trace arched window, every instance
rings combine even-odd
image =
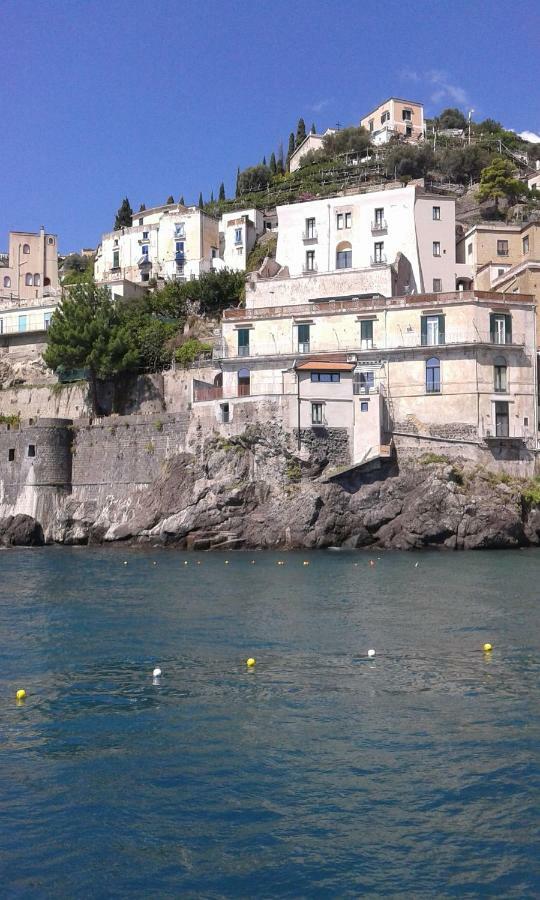
[[[32,286],[33,284],[33,277],[31,273],[27,273],[25,277],[25,285],[28,286]]]
[[[440,360],[436,357],[431,357],[426,362],[426,393],[440,393]]]
[[[336,269],[348,268],[352,267],[352,248],[350,242],[344,241],[338,244],[336,248]]]
[[[34,274],[34,286],[40,286],[41,282],[41,278],[39,273],[35,273],[37,274]]]
[[[507,393],[507,368],[506,359],[502,356],[496,356],[494,362],[494,388],[495,392]]]
[[[4,288],[10,288],[11,286],[11,278],[8,276],[4,276],[3,283]]]
[[[44,280],[44,286],[49,286],[51,282],[49,277],[45,277]]]
[[[217,387],[222,387],[223,385],[223,376],[222,372],[220,372],[215,376],[214,381],[214,386]]]
[[[48,240],[48,244],[50,245],[54,245],[54,239],[53,237],[49,237]]]
[[[30,247],[28,243],[24,243],[22,248],[23,252],[23,254],[30,254]]]
[[[242,368],[238,372],[238,396],[250,396],[250,373],[249,369]]]

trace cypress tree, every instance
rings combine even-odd
[[[174,197],[171,195],[170,194],[166,201],[166,205],[169,205],[174,204]]]
[[[221,182],[219,190],[218,200],[221,201],[225,201],[226,197],[225,192],[225,187],[223,182]]]
[[[185,206],[184,196],[182,194],[179,199],[179,204],[183,206]]]
[[[295,148],[295,138],[294,133],[291,132],[289,138],[288,150],[286,164],[287,162],[287,170],[289,170],[290,159],[294,152]]]
[[[278,154],[277,167],[278,174],[283,175],[285,171],[284,156],[283,144],[284,143],[280,142]]]
[[[306,127],[303,118],[300,118],[297,126],[295,146],[298,147],[302,143],[306,136]]]
[[[133,212],[127,197],[125,197],[116,215],[114,227],[114,231],[124,227],[131,227]]]
[[[311,134],[316,134],[316,130],[315,123],[312,123],[311,128]]]
[[[199,197],[198,204],[198,208],[202,210],[204,205],[203,199],[202,192],[200,192]]]
[[[269,166],[272,173],[272,175],[276,175],[277,171],[277,166],[276,157],[274,152],[272,152],[270,159],[270,164]]]
[[[211,192],[210,204],[211,202],[212,204],[215,202],[214,199],[213,189]]]
[[[146,209],[146,205],[143,203],[141,203],[139,208],[139,212],[147,210]]]
[[[238,166],[237,170],[236,183],[235,193],[235,197],[238,198],[239,196],[239,187],[240,173],[240,169]]]
[[[263,156],[263,158],[262,165],[266,167],[267,165],[266,156]]]

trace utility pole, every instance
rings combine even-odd
[[[471,109],[468,114],[468,144],[470,147],[471,141],[471,122],[472,114],[474,111],[474,109]]]

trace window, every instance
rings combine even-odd
[[[142,226],[143,224],[143,220],[144,222],[143,218],[139,218],[138,222],[139,226]]]
[[[31,444],[29,446],[28,444],[27,456],[32,458],[36,456],[36,449],[35,445]]]
[[[495,432],[497,437],[509,437],[509,406],[508,402],[497,401],[495,404]]]
[[[30,254],[30,247],[28,243],[24,243],[22,248],[23,252],[24,255]]]
[[[117,247],[119,243],[118,239],[115,239],[114,242],[114,247]]]
[[[439,221],[441,218],[441,210],[440,206],[433,206],[432,209],[432,217],[434,221]]]
[[[220,404],[221,422],[225,424],[230,423],[230,409],[228,403]]]
[[[315,224],[315,218],[307,218],[305,222],[305,235],[306,239],[313,239],[316,237]]]
[[[350,229],[352,225],[352,213],[350,212],[346,212],[345,215],[345,220],[344,225],[345,229]]]
[[[3,334],[4,328],[4,322],[3,318],[0,318],[0,334]]]
[[[241,244],[242,242],[242,229],[241,227],[239,228],[235,228],[235,244]]]
[[[374,248],[373,263],[380,263],[384,262],[384,242],[374,242]]]
[[[373,120],[369,120],[369,131],[372,132],[373,132],[374,128],[374,120],[372,119]]]
[[[472,255],[473,247],[472,243],[469,243],[467,247],[467,254],[468,256]]]
[[[529,236],[527,236],[522,239],[522,245],[524,255],[529,253]]]
[[[389,111],[386,111],[382,114],[381,119],[381,124],[384,124],[385,122],[390,120],[390,115]]]
[[[499,268],[497,271],[497,277],[498,277],[502,276],[505,272],[505,269],[503,268]]]
[[[490,339],[492,343],[499,344],[510,344],[512,341],[512,322],[511,315],[499,314],[490,314]]]
[[[182,262],[184,259],[184,249],[185,245],[183,241],[175,241],[175,258],[177,262]]]
[[[343,213],[337,213],[336,218],[336,226],[338,230],[342,230],[344,226],[344,217]]]
[[[185,223],[176,223],[175,226],[175,238],[177,239],[181,238],[185,238]]]
[[[317,425],[323,424],[323,403],[311,403],[311,416],[312,424]]]
[[[149,254],[149,245],[146,244],[142,246],[142,255],[144,256],[148,256]]]
[[[48,240],[48,244],[50,245],[54,245],[54,239],[53,237],[49,237]]]
[[[433,245],[433,256],[436,257],[440,257],[441,255],[441,247],[440,242],[434,240]]]
[[[403,109],[402,112],[402,120],[406,122],[408,122],[412,121],[412,111],[409,109]]]
[[[440,363],[439,359],[435,357],[431,357],[426,362],[426,393],[440,393]]]
[[[311,383],[340,383],[340,372],[311,372]]]
[[[114,250],[113,253],[113,259],[112,268],[114,269],[118,269],[119,267],[119,250]]]
[[[445,319],[444,315],[426,315],[421,317],[421,346],[428,346],[444,344],[445,340]]]
[[[148,272],[143,272],[145,271],[141,272],[141,281],[149,281],[150,277],[150,273]]]
[[[298,351],[301,353],[308,353],[310,350],[310,324],[298,324],[297,328],[298,330]]]
[[[406,127],[405,133],[406,137],[411,137],[412,135],[412,126],[408,125]]]
[[[27,273],[25,277],[25,285],[28,286],[32,286],[33,284],[33,277],[31,273]]]
[[[508,240],[497,240],[497,254],[503,256],[508,256]]]
[[[238,370],[238,396],[250,396],[250,371],[246,368]]]
[[[28,320],[27,315],[19,315],[18,318],[18,331],[21,332],[26,332],[27,328]]]
[[[249,347],[250,335],[250,329],[239,329],[237,333],[238,339],[238,356],[249,356],[250,346]]]
[[[373,320],[366,320],[360,322],[360,327],[361,349],[369,349],[373,347]]]
[[[218,254],[218,252],[217,248],[213,247],[211,249],[211,258],[213,259],[217,258]]]
[[[315,271],[315,251],[311,250],[306,251],[306,258],[305,267],[306,271]]]
[[[336,269],[352,268],[352,251],[351,244],[347,242],[342,242],[337,246],[336,253]]]
[[[34,274],[34,286],[40,286],[41,282],[41,277],[39,273],[35,273],[37,274]]]
[[[434,278],[433,281],[433,292],[441,292],[442,290],[442,280],[439,278]]]
[[[52,313],[50,312],[45,312],[44,315],[44,329],[47,331],[50,325],[52,317]]]
[[[368,412],[369,410],[369,401],[361,401],[360,404],[360,411],[363,412]]]
[[[382,228],[384,223],[384,208],[376,208],[374,212],[374,223],[377,228]]]
[[[11,278],[8,276],[4,276],[3,283],[4,288],[10,288],[11,286]]]
[[[494,388],[495,392],[499,392],[506,393],[507,389],[507,367],[505,358],[501,356],[497,356],[494,361]]]
[[[142,235],[142,239],[144,240],[148,240],[149,238],[149,232],[147,231],[143,231]]]
[[[366,371],[355,371],[353,378],[353,394],[357,395],[360,394],[367,394],[374,389],[375,374],[373,370]]]
[[[15,460],[15,450],[14,448],[10,448],[9,450],[8,448],[8,461],[10,461],[10,462]]]

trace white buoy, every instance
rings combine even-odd
[[[155,667],[153,671],[153,676],[154,678],[158,678],[161,676],[162,672],[162,671],[159,667]]]
[[[369,649],[367,653],[368,657],[372,658],[375,657],[375,650],[371,648],[372,649]]]

